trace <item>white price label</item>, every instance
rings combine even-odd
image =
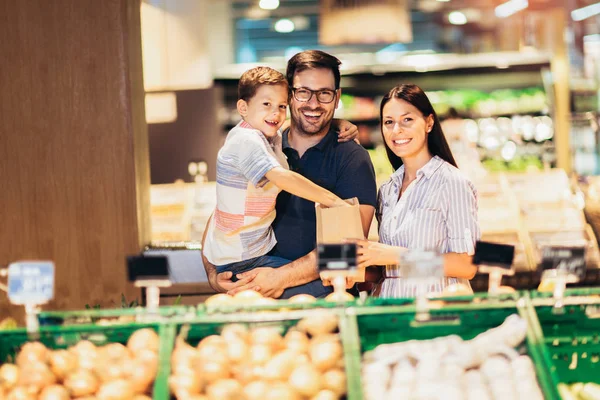
[[[43,304],[49,302],[54,296],[54,280],[55,268],[53,262],[49,261],[24,261],[10,264],[8,268],[8,296],[11,303],[19,305],[28,304]]]

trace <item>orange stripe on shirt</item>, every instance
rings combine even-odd
[[[217,209],[215,211],[215,224],[218,229],[227,233],[234,231],[242,227],[244,223],[244,215],[226,213]]]
[[[265,216],[274,210],[276,200],[276,196],[247,196],[245,206],[245,216],[261,217]]]

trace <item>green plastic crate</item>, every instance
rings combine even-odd
[[[206,314],[194,319],[180,319],[164,326],[163,340],[171,345],[165,351],[165,358],[170,359],[177,336],[185,329],[184,335],[188,344],[195,346],[204,338],[211,335],[219,334],[225,325],[233,323],[246,325],[250,327],[263,326],[275,326],[280,328],[282,334],[297,324],[299,320],[314,313],[314,309],[301,309],[281,312],[271,312],[231,314]],[[338,318],[339,322],[340,337],[344,351],[347,377],[349,372],[348,367],[350,359],[357,356],[350,351],[351,347],[346,345],[348,334],[344,308],[333,308],[329,311]],[[165,378],[160,382],[168,394],[168,377],[172,371],[170,362],[162,366],[161,377]]]
[[[312,310],[317,309],[333,309],[353,306],[360,303],[360,300],[356,300],[340,303],[327,301],[323,299],[318,299],[314,302],[310,303],[292,303],[286,300],[279,300],[272,304],[261,305],[249,304],[243,304],[212,306],[208,306],[204,304],[198,306],[198,315],[209,314],[209,315],[220,314],[247,313],[266,311],[271,311],[275,312],[282,311]]]
[[[549,294],[535,294],[531,302],[531,312],[534,317],[534,327],[540,339],[540,345],[549,364],[548,368],[554,388],[560,383],[592,382],[600,385],[600,298],[595,298],[600,291],[596,289],[576,289],[568,292],[570,296],[566,297],[564,306],[558,309],[554,307],[554,301]],[[555,391],[555,398],[560,399],[559,393]]]
[[[117,324],[128,323],[134,322],[148,316],[146,308],[140,307],[134,308],[102,309],[92,309],[68,311],[44,311],[39,314],[38,318],[41,325],[51,326],[52,325],[84,325],[98,322],[102,320]],[[183,315],[196,313],[196,308],[191,306],[166,306],[164,307],[159,307],[158,316],[164,318],[169,318]]]
[[[23,344],[30,341],[40,341],[47,347],[51,349],[65,349],[82,340],[88,340],[99,346],[110,343],[117,343],[126,344],[128,339],[137,329],[150,328],[156,331],[160,337],[159,366],[153,389],[153,399],[168,399],[168,389],[166,385],[166,379],[168,375],[164,375],[164,365],[169,363],[170,352],[169,347],[173,343],[169,343],[169,337],[165,337],[165,329],[168,326],[155,323],[150,324],[127,324],[111,326],[84,325],[70,326],[55,326],[41,327],[38,333],[34,336],[29,335],[25,329],[19,329],[7,331],[0,331],[0,363],[13,362],[17,353]]]
[[[495,301],[480,295],[480,301],[465,304],[461,301],[447,304],[440,308],[430,310],[431,321],[426,323],[415,323],[415,305],[401,306],[351,308],[346,310],[346,330],[348,334],[346,351],[355,356],[349,359],[348,371],[349,391],[349,400],[362,399],[361,365],[363,353],[385,343],[393,343],[411,340],[425,340],[443,336],[456,335],[468,340],[489,329],[501,325],[510,314],[518,314],[529,321],[528,305],[528,298],[518,299],[518,294],[511,294],[508,299]],[[543,357],[536,340],[537,336],[528,329],[526,341],[520,350],[530,356],[535,366],[539,384],[544,394],[552,393],[553,389]]]

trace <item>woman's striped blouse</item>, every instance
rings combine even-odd
[[[381,243],[411,249],[433,250],[442,253],[464,253],[473,254],[475,242],[480,238],[480,232],[477,215],[477,193],[472,183],[454,166],[435,156],[417,172],[417,177],[399,198],[404,172],[404,166],[398,169],[379,190],[376,216],[379,223],[379,239]],[[380,297],[414,297],[422,291],[429,293],[441,292],[447,286],[454,283],[462,283],[470,287],[468,280],[448,277],[432,281],[425,285],[415,283],[401,277],[399,266],[387,266],[385,279],[379,293]]]

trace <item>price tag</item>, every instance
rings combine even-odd
[[[482,265],[502,268],[505,269],[511,269],[514,258],[515,247],[511,245],[500,244],[488,242],[477,241],[472,263],[475,265]]]
[[[350,243],[345,244],[319,244],[317,248],[318,267],[320,272],[329,271],[356,271],[356,244]]]
[[[25,261],[10,264],[8,268],[8,296],[11,303],[18,305],[29,304],[33,305],[46,303],[54,298],[54,278],[55,270],[54,263],[49,261]]]
[[[585,249],[580,247],[549,246],[542,249],[542,257],[541,270],[550,270],[554,269],[565,272],[576,277],[581,280],[585,277]]]
[[[400,276],[407,279],[429,279],[433,280],[442,279],[444,276],[444,263],[442,254],[432,251],[412,249],[402,254],[400,262]]]
[[[133,282],[138,281],[170,281],[168,257],[161,255],[136,255],[136,256],[127,256],[128,279]]]

